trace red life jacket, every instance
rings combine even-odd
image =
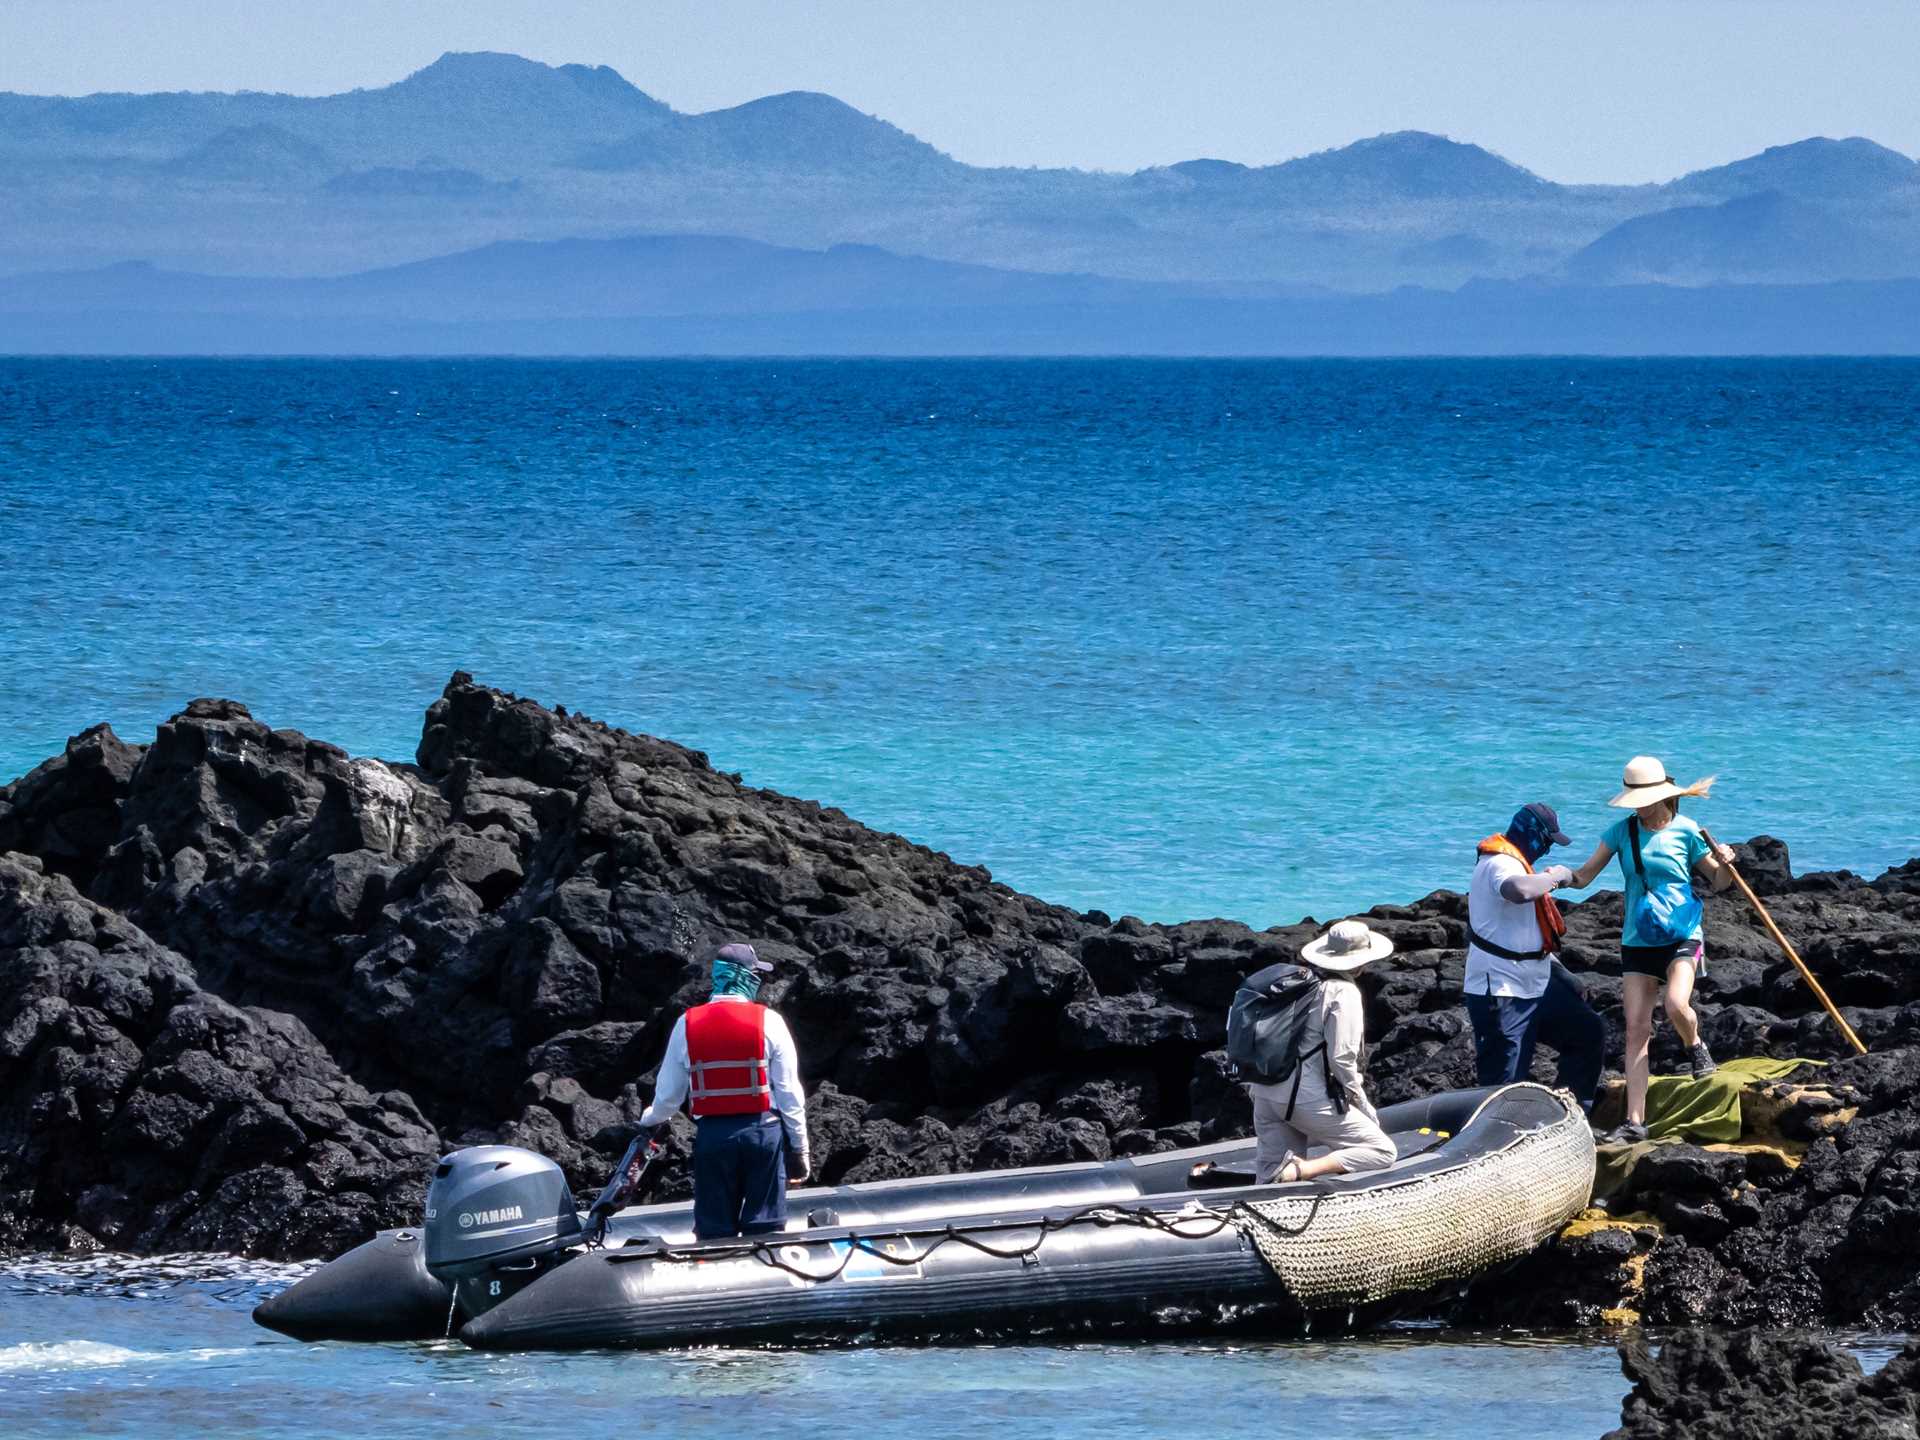
[[[689,1010],[685,1017],[690,1087],[689,1108],[694,1117],[761,1114],[773,1108],[765,1029],[766,1008],[756,1003],[710,1002]]]

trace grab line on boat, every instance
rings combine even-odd
[[[946,1243],[955,1242],[998,1260],[1024,1260],[1036,1255],[1051,1234],[1078,1226],[1128,1225],[1156,1230],[1178,1239],[1209,1240],[1237,1222],[1250,1222],[1286,1238],[1296,1238],[1308,1231],[1329,1191],[1316,1188],[1304,1220],[1292,1228],[1239,1200],[1223,1210],[1192,1203],[1170,1221],[1151,1209],[1094,1205],[1057,1220],[1046,1215],[1035,1221],[1006,1221],[966,1227],[949,1224],[939,1229],[890,1229],[882,1236],[862,1236],[851,1231],[844,1237],[848,1247],[834,1268],[820,1273],[794,1264],[780,1256],[777,1250],[794,1243],[789,1240],[691,1252],[649,1247],[632,1258],[685,1263],[706,1263],[726,1254],[743,1254],[810,1283],[827,1283],[839,1278],[858,1255],[866,1255],[887,1264],[903,1267],[918,1265]],[[1018,1248],[998,1248],[975,1238],[975,1232],[1037,1229],[1033,1244]],[[884,1238],[912,1239],[931,1236],[931,1243],[903,1257],[876,1247],[874,1242]],[[1205,1217],[1215,1222],[1204,1230],[1182,1229],[1182,1225]],[[612,1252],[608,1258],[619,1261],[620,1252]]]

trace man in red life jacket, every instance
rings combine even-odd
[[[664,1124],[684,1102],[697,1122],[694,1147],[695,1235],[702,1240],[777,1232],[785,1227],[787,1183],[804,1181],[810,1168],[805,1111],[795,1044],[780,1015],[755,1002],[763,974],[773,968],[744,943],[721,947],[713,963],[711,1000],[688,1011],[677,1021],[658,1072],[655,1094],[639,1125],[644,1129]]]

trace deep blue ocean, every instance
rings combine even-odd
[[[452,671],[697,747],[753,783],[824,801],[1060,902],[1165,920],[1225,915],[1265,926],[1464,886],[1475,842],[1530,798],[1558,805],[1583,855],[1628,757],[1647,750],[1684,780],[1718,771],[1722,787],[1693,811],[1725,839],[1766,831],[1788,840],[1797,866],[1876,871],[1919,852],[1920,362],[1596,360],[1364,362],[281,362],[0,359],[0,777],[22,772],[99,719],[135,740],[198,694],[242,698],[263,719],[386,758],[412,758],[423,712]]]
[[[716,765],[937,847],[1044,898],[1161,920],[1227,915],[1264,926],[1464,886],[1476,841],[1527,799],[1554,802],[1584,855],[1628,756],[1651,750],[1683,779],[1718,771],[1721,787],[1692,811],[1725,838],[1778,834],[1801,866],[1875,871],[1919,853],[1920,363],[1865,361],[956,362],[252,362],[0,360],[0,778],[21,773],[100,719],[135,741],[196,695],[243,698],[262,719],[386,758],[411,758],[424,710],[453,671],[707,750]],[[0,1265],[0,1435],[444,1435],[467,1433],[1062,1435],[1594,1437],[1616,1422],[1625,1383],[1606,1343],[1401,1332],[1373,1341],[500,1358],[443,1346],[303,1346],[254,1328],[247,1308],[286,1277],[269,1266]]]

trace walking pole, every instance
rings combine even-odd
[[[1771,936],[1799,972],[1821,1004],[1857,1053],[1866,1055],[1867,1049],[1774,921],[1767,909],[1745,879],[1729,861],[1727,867],[1741,891],[1751,903]],[[1702,835],[1710,847],[1716,843],[1703,826]]]

